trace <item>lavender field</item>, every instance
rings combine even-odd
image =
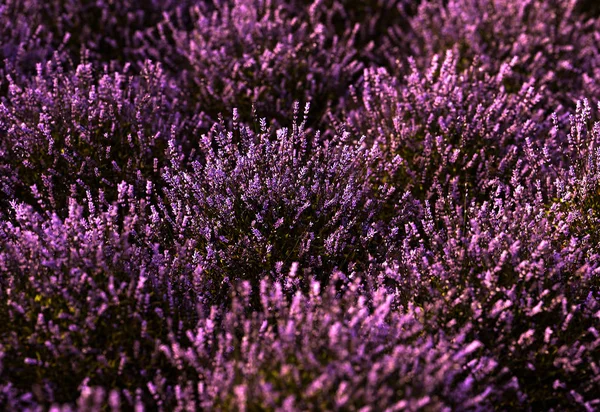
[[[362,411],[598,411],[600,405],[600,5],[583,0],[0,0],[0,411]]]

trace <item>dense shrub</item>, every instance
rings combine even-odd
[[[156,58],[157,50],[151,40],[165,14],[175,19],[184,20],[191,2],[187,0],[152,0],[140,2],[133,0],[51,0],[47,1],[27,0],[6,0],[0,7],[0,16],[3,24],[0,34],[1,45],[0,60],[8,59],[11,67],[15,65],[20,69],[30,73],[35,73],[35,64],[42,63],[51,57],[53,50],[61,50],[77,62],[83,49],[87,50],[94,60],[105,63],[115,62],[121,65],[129,64],[139,68],[138,64],[150,57]]]
[[[444,334],[423,334],[421,309],[413,308],[401,313],[393,309],[395,296],[379,290],[369,294],[361,290],[360,280],[347,283],[342,293],[332,285],[322,291],[319,283],[312,280],[308,294],[297,293],[290,302],[284,295],[285,284],[263,281],[260,288],[262,308],[251,316],[244,315],[244,309],[251,300],[251,287],[247,284],[242,285],[230,311],[223,315],[222,324],[214,321],[215,313],[186,333],[186,343],[171,341],[160,347],[171,363],[186,371],[181,375],[190,379],[181,383],[179,404],[192,408],[241,409],[330,410],[370,408],[383,409],[439,409],[444,407],[481,408],[489,405],[486,397],[491,390],[473,383],[473,376],[481,378],[494,369],[495,360],[480,356],[481,342],[465,340],[469,327],[450,337]],[[157,388],[157,397],[163,396],[162,388]]]
[[[412,193],[423,198],[450,193],[461,198],[467,194],[474,198],[480,197],[491,190],[488,184],[498,179],[510,181],[516,162],[526,160],[522,149],[527,139],[534,140],[546,127],[544,117],[539,108],[540,96],[530,82],[522,85],[519,91],[508,93],[514,75],[511,64],[505,64],[497,75],[489,75],[476,63],[464,70],[458,69],[460,57],[449,50],[443,58],[436,56],[426,71],[422,73],[413,63],[411,73],[402,78],[393,77],[383,68],[365,70],[361,87],[352,93],[354,105],[345,118],[351,129],[368,137],[370,144],[379,147],[384,156],[391,179],[397,185],[409,186]],[[554,142],[548,141],[550,147]]]
[[[295,119],[291,127],[270,131],[265,119],[258,120],[257,132],[237,122],[237,110],[234,114],[232,131],[215,129],[201,138],[202,159],[191,163],[189,171],[176,165],[166,171],[165,203],[158,206],[156,220],[162,213],[168,222],[166,233],[183,246],[201,267],[206,278],[203,287],[208,292],[219,294],[220,287],[238,278],[250,280],[255,289],[264,274],[288,270],[292,262],[300,262],[305,271],[324,281],[333,269],[365,271],[371,264],[380,263],[399,248],[394,244],[406,221],[418,211],[407,192],[393,205],[388,204],[397,189],[385,184],[379,185],[370,166],[378,155],[377,150],[368,150],[362,143],[352,147],[348,133],[328,139],[321,139],[318,132],[314,137],[304,129],[309,109],[307,104],[301,123],[297,105]]]
[[[26,80],[8,78],[9,92],[0,102],[0,132],[3,137],[0,143],[0,181],[5,202],[13,197],[35,202],[34,198],[62,213],[66,206],[68,196],[78,194],[80,198],[90,191],[96,193],[101,188],[109,201],[116,197],[117,185],[123,180],[139,183],[143,189],[147,180],[158,177],[164,164],[168,139],[182,139],[181,131],[186,128],[186,120],[177,112],[179,91],[176,85],[168,81],[160,66],[146,61],[140,75],[129,75],[126,67],[123,72],[101,71],[90,63],[78,65],[73,71],[55,59],[44,65],[38,64],[36,75]]]
[[[553,200],[551,210],[568,216],[568,226],[570,231],[580,236],[585,236],[590,238],[589,250],[600,251],[598,247],[600,243],[600,125],[592,115],[592,109],[586,99],[578,102],[576,112],[569,116],[569,121],[567,126],[561,128],[556,119],[549,139],[566,142],[555,158],[550,158],[548,148],[532,145],[529,156],[538,160],[534,162],[538,175],[553,175],[556,180],[547,192],[547,196]]]
[[[320,22],[340,36],[350,33],[354,36],[357,51],[362,61],[369,66],[374,65],[381,65],[386,63],[384,55],[380,53],[380,47],[386,44],[391,30],[396,27],[409,28],[411,15],[415,13],[419,2],[404,0],[367,0],[358,2],[350,0],[333,1],[329,0],[321,0],[317,1],[305,0],[304,4],[309,5],[309,11],[311,19]]]
[[[576,13],[577,0],[563,1],[547,0],[541,1],[531,0],[522,2],[501,0],[426,0],[421,3],[416,14],[410,21],[410,29],[400,25],[393,27],[394,35],[387,36],[389,43],[381,49],[389,54],[390,65],[394,66],[399,56],[414,56],[420,67],[426,67],[432,56],[450,50],[458,51],[467,67],[473,57],[477,57],[487,71],[494,73],[504,64],[515,60],[515,70],[521,77],[522,83],[534,77],[538,89],[544,92],[547,110],[554,111],[561,105],[573,110],[577,100],[583,96],[593,98],[598,96],[598,20]]]
[[[498,371],[504,371],[505,377],[493,385],[500,395],[493,402],[502,409],[511,409],[527,403],[533,409],[564,409],[576,404],[589,408],[600,403],[597,397],[600,379],[597,361],[600,350],[600,335],[597,330],[600,305],[600,257],[589,234],[571,232],[573,214],[543,204],[540,199],[526,199],[522,185],[515,188],[499,185],[493,199],[478,206],[473,202],[467,206],[440,199],[427,211],[422,228],[424,235],[415,232],[416,240],[423,239],[424,246],[412,254],[410,262],[403,262],[404,266],[411,267],[420,281],[412,297],[428,312],[430,304],[434,322],[429,325],[434,332],[443,329],[449,334],[468,325],[472,327],[467,339],[476,339],[482,343],[484,353],[498,362]]]
[[[1,344],[0,373],[0,403],[19,409],[28,405],[73,402],[86,384],[120,388],[134,392],[153,378],[164,363],[155,344],[155,339],[164,339],[179,327],[179,321],[192,322],[196,314],[193,300],[177,293],[164,270],[157,267],[161,256],[153,256],[151,251],[136,244],[136,234],[143,232],[135,205],[128,201],[127,192],[132,190],[124,185],[120,200],[123,204],[105,207],[97,203],[90,206],[96,210],[86,210],[71,200],[68,215],[63,221],[56,214],[44,217],[23,204],[14,204],[10,220],[1,223],[0,284],[0,316],[5,320],[0,327]]]
[[[163,43],[174,42],[175,46],[171,53],[184,62],[173,70],[179,71],[190,100],[197,103],[198,110],[206,116],[208,128],[222,114],[230,113],[236,107],[244,117],[251,113],[253,105],[260,116],[279,121],[289,119],[294,101],[313,102],[313,116],[317,120],[336,104],[346,91],[349,84],[358,78],[362,65],[357,59],[352,33],[336,34],[318,20],[309,19],[306,10],[297,11],[285,2],[244,0],[231,2],[214,2],[214,8],[200,5],[191,9],[192,29],[181,28],[176,20],[167,20],[162,26]]]

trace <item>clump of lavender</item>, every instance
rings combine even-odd
[[[417,307],[410,307],[405,311],[396,310],[396,297],[379,288],[369,294],[362,288],[360,278],[349,282],[343,274],[334,274],[333,280],[342,280],[346,286],[341,291],[332,284],[326,288],[313,279],[308,293],[297,292],[291,300],[285,297],[285,283],[263,280],[260,285],[260,308],[249,316],[245,310],[251,303],[253,291],[248,281],[240,284],[232,306],[226,313],[214,312],[185,333],[183,340],[166,342],[160,347],[170,363],[182,371],[177,389],[179,407],[191,409],[239,409],[331,410],[368,408],[381,409],[425,409],[438,410],[449,407],[477,408],[490,407],[487,397],[492,390],[479,384],[495,366],[494,360],[481,355],[481,342],[466,339],[469,327],[451,336],[441,334],[425,334],[422,323],[423,311]],[[167,393],[164,387],[156,387],[156,398],[162,400]]]
[[[55,50],[51,45],[53,37],[43,32],[43,28],[38,25],[40,21],[32,18],[40,8],[39,2],[35,2],[15,0],[6,0],[0,7],[0,91],[4,91],[6,84],[4,78],[11,68],[17,68],[22,71],[33,72],[36,63],[47,60]],[[60,46],[60,38],[55,46]]]
[[[135,222],[119,231],[114,224],[114,211],[98,213],[92,218],[83,218],[82,208],[72,202],[70,215],[64,222],[54,216],[50,225],[29,209],[15,206],[17,227],[4,222],[1,233],[8,249],[1,255],[8,288],[3,289],[0,311],[10,322],[2,324],[2,344],[0,402],[14,408],[76,402],[79,408],[99,408],[107,405],[117,410],[143,406],[162,408],[284,408],[291,410],[363,406],[428,408],[463,405],[486,406],[490,389],[475,382],[494,370],[494,360],[480,356],[481,342],[465,340],[469,327],[452,336],[424,334],[422,309],[412,306],[404,313],[398,312],[395,296],[380,289],[368,292],[359,278],[349,282],[343,274],[334,274],[332,283],[322,291],[318,281],[310,282],[310,291],[296,293],[291,301],[285,295],[286,283],[264,279],[260,284],[260,306],[250,313],[253,291],[248,281],[238,284],[231,306],[224,310],[216,308],[207,313],[195,310],[165,274],[166,266],[144,265],[143,253],[126,239],[137,230]],[[87,244],[75,247],[72,236],[86,233]],[[334,285],[345,282],[341,291]]]
[[[166,143],[170,139],[181,139],[181,132],[187,123],[177,111],[179,105],[177,86],[168,81],[160,65],[146,62],[140,75],[129,75],[126,67],[123,72],[103,71],[89,63],[78,65],[75,70],[70,70],[54,58],[44,65],[38,64],[36,75],[25,79],[8,77],[8,94],[0,100],[0,132],[3,137],[0,143],[0,182],[5,204],[10,198],[25,199],[32,204],[39,203],[58,211],[64,210],[69,196],[84,197],[89,192],[96,194],[100,188],[110,201],[116,197],[118,183],[125,180],[144,188],[147,180],[158,177],[164,164]]]
[[[551,152],[546,146],[531,144],[528,150],[528,156],[535,159],[535,164],[538,175],[547,175],[552,176],[554,180],[548,189],[546,196],[552,200],[550,211],[554,214],[568,215],[568,223],[569,231],[590,238],[590,250],[599,251],[598,246],[600,239],[600,123],[593,118],[591,105],[585,99],[578,102],[576,112],[569,116],[568,123],[564,128],[557,118],[553,116],[554,125],[547,140],[556,140],[564,143],[562,149],[552,157]]]
[[[291,116],[290,109],[294,101],[313,102],[313,117],[317,120],[337,103],[351,82],[357,79],[363,65],[356,59],[356,52],[351,33],[339,36],[317,20],[310,19],[306,9],[297,11],[285,2],[245,0],[232,2],[216,2],[211,7],[200,4],[190,10],[193,27],[190,31],[172,19],[164,22],[161,29],[163,43],[175,42],[171,53],[183,60],[184,64],[174,69],[185,82],[189,100],[197,103],[197,110],[204,114],[209,128],[219,115],[229,113],[237,107],[244,116],[250,113],[253,104],[260,115],[274,120],[285,121]]]
[[[0,222],[0,316],[5,320],[0,327],[0,403],[3,407],[21,409],[27,406],[73,403],[88,385],[119,389],[120,393],[134,397],[140,389],[147,392],[146,384],[162,373],[177,373],[162,360],[155,340],[168,338],[169,333],[176,333],[182,322],[192,326],[197,315],[194,301],[171,281],[159,254],[143,246],[139,236],[144,233],[143,214],[145,203],[132,201],[133,187],[123,182],[117,202],[110,204],[96,200],[84,208],[73,200],[69,202],[68,214],[63,220],[55,214],[41,215],[25,204],[13,203],[8,219]],[[146,392],[143,399],[146,403],[152,400]]]
[[[388,36],[389,43],[381,49],[388,52],[390,65],[401,68],[403,61],[400,57],[414,56],[420,67],[426,67],[432,57],[447,50],[455,50],[469,62],[474,57],[479,57],[485,70],[495,73],[505,63],[516,60],[515,71],[521,75],[521,83],[531,78],[536,79],[536,87],[547,100],[546,107],[552,111],[562,105],[570,109],[574,108],[576,101],[583,96],[593,97],[598,95],[598,59],[599,54],[597,35],[599,21],[595,18],[590,19],[576,12],[577,0],[563,1],[552,0],[515,2],[500,0],[474,0],[462,1],[426,0],[421,3],[415,16],[410,19],[410,28],[398,24],[391,30],[394,34]]]
[[[539,106],[540,96],[533,87],[532,82],[524,84],[517,93],[508,93],[506,84],[514,77],[513,64],[505,64],[497,75],[490,75],[476,62],[464,70],[459,69],[460,57],[449,50],[443,59],[435,55],[429,68],[423,73],[413,63],[410,74],[400,78],[393,77],[383,68],[365,70],[361,89],[352,91],[354,106],[345,117],[351,129],[368,137],[370,143],[380,149],[385,159],[385,171],[396,185],[407,185],[412,193],[422,198],[429,198],[435,194],[443,196],[448,193],[461,199],[465,196],[482,197],[491,190],[488,185],[497,179],[510,180],[517,162],[525,159],[522,149],[527,139],[533,140],[546,127]]]
[[[597,394],[600,376],[597,360],[600,349],[600,334],[597,329],[600,312],[600,257],[589,234],[572,231],[574,215],[544,203],[542,191],[528,190],[517,182],[516,186],[499,184],[491,200],[480,205],[472,200],[465,206],[446,199],[439,199],[433,204],[427,206],[425,218],[412,234],[411,244],[418,245],[402,263],[403,267],[412,268],[409,272],[389,273],[405,285],[404,276],[418,277],[419,282],[411,298],[428,313],[429,304],[435,320],[430,326],[435,332],[441,328],[449,333],[466,325],[472,326],[470,338],[479,340],[484,348],[483,353],[497,361],[498,366],[494,390],[499,393],[493,403],[507,409],[527,404],[534,409],[564,409],[576,404],[583,408],[593,408],[600,404]]]
[[[112,1],[108,0],[89,1],[85,0],[52,0],[48,1],[26,0],[6,0],[0,8],[0,20],[3,26],[0,33],[3,47],[0,51],[1,60],[8,59],[10,64],[31,73],[35,73],[35,64],[45,62],[52,54],[53,50],[60,50],[75,61],[79,59],[82,49],[86,50],[94,61],[106,63],[116,62],[120,67],[126,64],[134,65],[137,70],[148,57],[157,58],[157,50],[151,39],[155,33],[158,23],[162,21],[165,14],[174,18],[184,19],[191,0],[152,0],[141,2],[129,0]]]
[[[216,294],[235,279],[260,280],[264,274],[283,275],[293,262],[300,262],[309,274],[326,276],[335,268],[342,270],[365,270],[371,263],[382,262],[381,257],[399,250],[393,242],[403,229],[403,222],[416,212],[407,192],[394,205],[387,205],[397,188],[384,184],[376,184],[371,167],[378,155],[377,150],[369,150],[361,143],[353,144],[348,134],[325,139],[304,130],[309,109],[307,104],[302,122],[296,116],[291,129],[285,128],[270,131],[264,118],[257,121],[257,131],[239,121],[235,110],[232,129],[215,128],[200,139],[202,159],[193,161],[188,169],[176,162],[165,173],[165,200],[156,211],[156,220],[166,219],[168,236],[185,248],[204,274],[203,289]],[[298,272],[298,279],[288,279],[292,283],[299,282],[303,275]]]
[[[345,0],[322,0],[316,1],[306,0],[299,3],[309,5],[310,18],[321,23],[326,27],[339,36],[346,36],[350,34],[354,36],[357,52],[362,62],[368,65],[382,65],[386,63],[384,56],[380,51],[380,47],[386,44],[389,35],[389,31],[398,26],[408,26],[411,16],[416,10],[418,3],[405,0],[367,0],[358,2]]]

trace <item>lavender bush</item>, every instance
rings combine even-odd
[[[545,95],[549,111],[554,111],[561,105],[573,110],[577,100],[584,96],[595,98],[598,92],[598,20],[576,12],[579,0],[561,1],[548,0],[542,1],[471,0],[463,1],[426,0],[421,2],[414,18],[410,20],[410,28],[400,25],[393,28],[386,45],[382,47],[382,52],[392,51],[388,58],[390,64],[400,70],[404,61],[398,58],[402,50],[425,67],[433,55],[450,50],[458,51],[464,59],[464,64],[468,65],[471,58],[477,57],[487,71],[496,72],[503,64],[514,60],[516,73],[520,74],[522,82],[534,77],[537,90]]]
[[[237,278],[253,279],[254,288],[263,275],[271,272],[277,276],[283,276],[293,262],[299,262],[304,269],[304,275],[313,274],[323,281],[333,269],[364,271],[371,265],[382,262],[399,249],[395,244],[404,228],[405,222],[419,211],[407,191],[393,204],[395,188],[387,184],[379,185],[370,166],[377,162],[378,151],[366,149],[365,145],[350,146],[348,133],[327,139],[311,135],[304,129],[309,110],[307,105],[301,123],[297,105],[295,119],[290,130],[285,128],[270,133],[265,119],[258,120],[258,130],[255,134],[250,127],[238,124],[237,112],[233,113],[233,130],[215,130],[201,138],[201,159],[191,163],[188,172],[176,163],[163,174],[166,181],[165,199],[157,206],[155,218],[168,220],[165,236],[172,237],[202,269],[205,279],[202,285],[208,298]]]
[[[492,201],[478,206],[474,201],[466,208],[446,200],[439,200],[428,209],[423,223],[426,239],[420,252],[415,252],[407,266],[412,266],[424,294],[416,301],[422,301],[424,309],[431,305],[435,320],[431,327],[451,330],[469,325],[473,327],[471,339],[476,337],[485,348],[486,353],[498,362],[498,379],[495,389],[500,393],[493,403],[504,408],[516,408],[524,402],[534,409],[568,408],[575,404],[590,408],[598,402],[595,394],[598,388],[597,358],[600,342],[597,330],[598,316],[599,257],[589,233],[572,233],[570,221],[574,215],[553,206],[549,209],[538,199],[523,200],[523,185],[513,188],[499,185]]]
[[[92,63],[81,64],[72,70],[53,58],[44,65],[38,63],[36,75],[25,79],[8,77],[8,92],[0,104],[0,132],[3,136],[0,154],[2,160],[0,180],[6,203],[12,198],[37,200],[42,204],[61,210],[65,209],[69,194],[103,191],[109,200],[116,198],[117,184],[124,179],[145,186],[147,179],[158,177],[165,160],[165,150],[169,139],[184,139],[181,133],[189,122],[178,113],[178,97],[180,93],[176,84],[169,82],[160,66],[149,61],[145,63],[139,75],[128,74],[127,70],[114,72],[92,67]]]
[[[599,410],[600,402],[600,132],[597,79],[598,15],[586,2],[473,0],[465,1],[228,0],[224,1],[9,1],[0,7],[0,410],[163,410],[390,410]]]
[[[546,128],[544,116],[539,107],[540,96],[533,87],[532,82],[525,83],[518,92],[509,93],[506,86],[515,78],[512,64],[504,64],[497,75],[489,76],[477,63],[462,71],[458,68],[460,57],[449,50],[444,57],[436,56],[425,72],[421,73],[413,61],[411,74],[401,79],[392,76],[383,68],[365,70],[361,87],[352,93],[354,106],[347,115],[346,120],[351,129],[368,137],[372,145],[379,147],[385,159],[385,169],[396,185],[408,185],[413,194],[427,198],[436,193],[444,196],[448,192],[454,196],[468,192],[476,198],[490,189],[486,185],[498,179],[509,180],[519,160],[526,160],[522,150],[527,139],[535,140],[540,132]]]
[[[369,0],[358,2],[344,0],[340,1],[320,0],[315,2],[303,1],[306,5],[310,4],[309,11],[310,18],[323,24],[334,31],[337,35],[342,36],[352,35],[355,40],[357,51],[361,59],[367,66],[385,64],[385,57],[379,53],[380,47],[385,45],[391,30],[399,25],[409,27],[409,17],[415,13],[419,2],[403,0]]]
[[[159,29],[163,43],[174,42],[174,47],[169,52],[184,63],[172,69],[179,71],[180,78],[185,84],[190,99],[197,103],[197,110],[205,115],[209,127],[216,120],[219,114],[231,113],[234,108],[238,108],[242,116],[247,116],[254,104],[259,114],[274,120],[283,121],[291,116],[291,108],[294,101],[313,102],[314,117],[324,116],[343,96],[349,84],[358,78],[362,64],[357,57],[353,31],[345,31],[339,35],[316,18],[311,18],[312,9],[304,10],[300,13],[283,1],[250,1],[214,2],[213,7],[200,4],[191,9],[192,29],[188,29],[172,19],[166,20]]]
[[[51,56],[54,51],[60,51],[77,62],[82,50],[86,50],[98,62],[128,64],[138,67],[138,63],[150,57],[156,57],[157,51],[151,40],[165,14],[174,18],[185,19],[190,2],[186,0],[147,1],[141,2],[127,0],[123,1],[99,0],[54,0],[48,1],[26,0],[6,0],[0,7],[3,25],[1,34],[2,46],[0,57],[10,67],[16,66],[27,73],[35,71],[35,64],[42,63]]]

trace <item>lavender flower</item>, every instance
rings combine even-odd
[[[382,68],[365,70],[363,87],[352,92],[355,107],[347,113],[347,120],[353,131],[369,137],[372,145],[379,147],[384,157],[383,168],[396,185],[408,185],[413,193],[426,198],[436,195],[466,196],[479,197],[491,189],[486,185],[499,179],[509,181],[517,164],[525,160],[522,151],[526,139],[535,139],[547,126],[538,104],[541,97],[533,87],[533,83],[524,84],[518,93],[508,94],[505,84],[513,75],[513,65],[505,64],[497,75],[491,76],[475,63],[465,71],[458,70],[460,57],[450,51],[444,56],[435,56],[429,68],[423,73],[413,63],[411,73],[403,78],[395,78]]]

